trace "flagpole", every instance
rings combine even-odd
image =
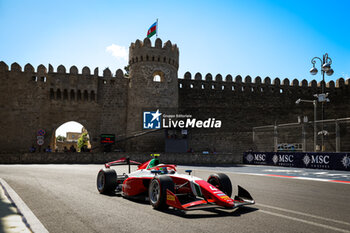
[[[157,21],[156,32],[156,38],[158,38],[158,17],[157,19],[156,23]]]

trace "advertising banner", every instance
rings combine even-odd
[[[350,171],[350,153],[330,153],[322,152],[318,153],[310,152],[243,152],[243,164],[261,165],[280,166],[288,167],[309,168],[319,169],[340,170]]]

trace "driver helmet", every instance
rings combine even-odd
[[[152,159],[149,163],[148,168],[151,168],[156,166],[160,164],[158,163],[160,163],[158,158],[156,158]]]

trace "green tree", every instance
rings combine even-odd
[[[59,142],[65,142],[66,141],[66,137],[60,135],[56,137],[56,141]]]
[[[129,77],[129,65],[128,65],[124,67],[125,73],[125,75],[124,73],[125,77]]]
[[[78,140],[78,150],[80,153],[81,149],[85,146],[88,146],[88,139],[89,141],[87,134],[88,133],[83,133]]]

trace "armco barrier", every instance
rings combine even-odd
[[[311,153],[301,152],[245,152],[243,155],[243,163],[246,164],[262,165],[279,166],[290,167],[307,168],[324,169],[337,170],[341,170],[350,171],[350,153],[317,153],[309,152]]]
[[[53,153],[35,153],[13,154],[0,154],[0,164],[100,164],[116,160],[124,157],[128,157],[133,160],[141,162],[144,162],[151,159],[150,153],[128,153],[124,152],[106,153],[57,153],[51,152]],[[161,154],[160,158],[162,163],[197,165],[224,164],[235,164],[242,163],[242,156],[238,154],[217,154],[185,153],[159,153]]]

